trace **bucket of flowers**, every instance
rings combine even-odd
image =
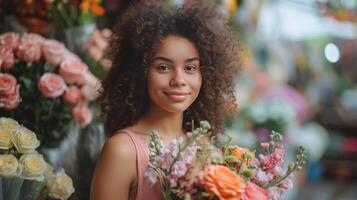
[[[54,172],[53,167],[46,162],[41,154],[35,150],[41,145],[34,132],[23,126],[13,119],[10,118],[0,117],[0,200],[35,200],[42,196],[48,196],[52,198],[64,200],[69,198],[74,191],[73,184],[71,178],[67,176],[63,169],[58,170]]]
[[[74,127],[85,127],[92,121],[92,113],[89,107],[90,103],[97,97],[97,84],[98,80],[90,71],[85,63],[77,56],[71,52],[61,43],[55,40],[50,39],[46,39],[36,34],[30,33],[26,33],[21,36],[16,33],[9,32],[0,35],[0,116],[9,117],[21,122],[27,127],[34,131],[44,147],[57,147],[70,131]]]

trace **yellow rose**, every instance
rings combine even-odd
[[[10,118],[0,117],[0,128],[11,131],[16,131],[19,126],[18,122],[13,119]]]
[[[47,181],[47,187],[49,192],[49,196],[53,198],[62,199],[60,200],[65,200],[69,198],[75,190],[74,189],[72,179],[67,175],[65,173],[63,169],[62,169],[58,172],[51,178]]]
[[[7,130],[0,127],[0,149],[7,150],[11,148],[13,144],[12,141],[12,131]]]
[[[4,155],[0,155],[0,175],[10,177],[17,176],[20,170],[20,168],[17,159],[13,155],[9,154],[2,154]]]
[[[34,153],[30,154],[25,154],[21,156],[20,161],[23,167],[22,173],[22,177],[25,179],[32,180],[43,181],[45,176],[44,175],[47,165],[43,158],[43,156],[37,153]]]
[[[25,127],[21,127],[23,126],[19,127],[17,131],[13,136],[12,140],[17,150],[21,153],[30,153],[34,152],[36,148],[40,145],[40,143],[36,136],[36,134]]]
[[[53,170],[54,170],[52,166],[50,164],[46,163],[46,169],[44,173],[45,177],[46,180],[51,179],[54,175]]]

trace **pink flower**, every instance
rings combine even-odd
[[[250,183],[246,185],[245,191],[241,196],[241,200],[268,200],[268,192],[260,187],[253,183]]]
[[[11,49],[7,46],[4,45],[0,46],[0,68],[9,69],[14,65],[15,61],[15,58],[12,49]]]
[[[85,85],[81,87],[81,92],[83,96],[84,96],[86,100],[91,101],[95,100],[99,95],[98,89],[94,87],[92,87],[88,85]]]
[[[15,108],[19,105],[20,101],[20,95],[19,91],[20,85],[17,85],[14,92],[13,93],[6,96],[4,96],[0,97],[0,108],[4,108],[6,110],[10,110]]]
[[[145,176],[150,184],[153,185],[158,181],[158,179],[156,171],[152,168],[148,168],[145,172]]]
[[[262,148],[266,151],[268,151],[270,145],[268,144],[270,143],[264,142],[266,143],[261,143]]]
[[[26,33],[22,36],[21,41],[31,41],[31,42],[39,44],[41,47],[42,43],[46,40],[40,35],[35,33]]]
[[[64,56],[64,60],[60,63],[59,75],[60,74],[68,84],[72,84],[75,83],[79,85],[85,85],[88,80],[83,76],[89,74],[87,65],[86,65],[75,55],[71,53],[69,53]]]
[[[53,98],[57,97],[63,94],[67,86],[66,85],[62,77],[56,74],[50,73],[45,73],[40,79],[38,85],[38,87],[43,96]]]
[[[9,74],[4,74],[0,73],[0,108],[3,108],[7,110],[13,109],[17,107],[20,102],[19,88],[20,86],[18,85],[15,77]]]
[[[281,199],[282,196],[284,191],[283,189],[275,186],[274,187],[270,187],[267,189],[269,197],[270,200],[277,200]]]
[[[267,173],[263,171],[260,169],[258,169],[255,174],[254,179],[253,177],[254,182],[262,186],[266,185],[267,184],[273,179],[273,175],[269,173]]]
[[[41,48],[40,44],[33,41],[27,40],[22,40],[22,41],[17,51],[17,56],[22,59],[29,62],[38,61],[41,57]]]
[[[67,52],[67,50],[62,43],[55,40],[47,40],[43,42],[42,48],[43,54],[46,60],[54,66],[55,66],[59,65],[62,60],[63,60],[64,56]]]
[[[98,48],[99,47],[93,46],[89,46],[88,49],[89,53],[91,56],[95,61],[99,61],[103,56],[103,51]]]
[[[9,32],[7,33],[3,33],[5,34],[0,35],[0,45],[3,45],[8,47],[8,49],[12,50],[16,50],[18,47],[20,42],[20,38],[18,34],[17,33]]]
[[[13,94],[16,89],[17,83],[16,79],[13,75],[9,74],[6,74],[0,73],[0,96],[6,96],[12,94]]]
[[[293,188],[293,184],[291,178],[291,176],[290,176],[287,178],[282,182],[278,185],[279,187],[285,190],[289,190]]]
[[[74,86],[70,86],[72,87],[67,88],[64,95],[63,94],[63,99],[65,103],[71,105],[75,105],[79,103],[83,100],[83,96],[82,96],[81,92],[78,87]]]
[[[282,178],[285,174],[283,170],[280,166],[275,166],[274,171],[275,172],[273,172],[275,177],[280,178]]]
[[[99,79],[95,76],[88,70],[82,75],[84,76],[85,84],[90,86],[92,87],[96,87],[99,82]]]
[[[177,182],[177,180],[186,174],[187,170],[187,163],[183,160],[182,160],[175,162],[175,163],[172,167],[172,169],[169,179],[172,179],[176,184]],[[177,185],[172,185],[173,187]]]
[[[77,122],[79,122],[81,128],[82,128],[88,125],[92,120],[92,113],[87,104],[85,103],[84,103],[76,106],[72,111],[72,115]]]
[[[266,171],[273,171],[276,165],[277,166],[278,166],[282,164],[284,160],[283,161],[284,154],[284,150],[280,148],[275,148],[273,154],[267,156],[261,155],[259,157],[259,161],[262,169]]]

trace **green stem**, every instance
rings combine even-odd
[[[59,14],[60,14],[62,18],[65,22],[67,26],[66,25],[67,29],[69,27],[73,27],[73,24],[71,19],[66,12],[63,7],[62,8],[58,8]]]
[[[171,188],[169,183],[165,180],[164,186],[164,190],[163,194],[164,200],[171,200]]]
[[[263,189],[267,189],[267,188],[275,186],[284,180],[293,172],[298,168],[296,166],[284,176],[281,178],[271,183],[270,183],[263,187]]]

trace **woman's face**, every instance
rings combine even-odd
[[[182,112],[190,106],[198,96],[202,82],[202,79],[200,69],[199,54],[194,44],[186,38],[174,35],[169,35],[162,40],[155,52],[153,59],[149,65],[148,76],[148,92],[150,97],[151,103],[150,105],[168,112]]]

